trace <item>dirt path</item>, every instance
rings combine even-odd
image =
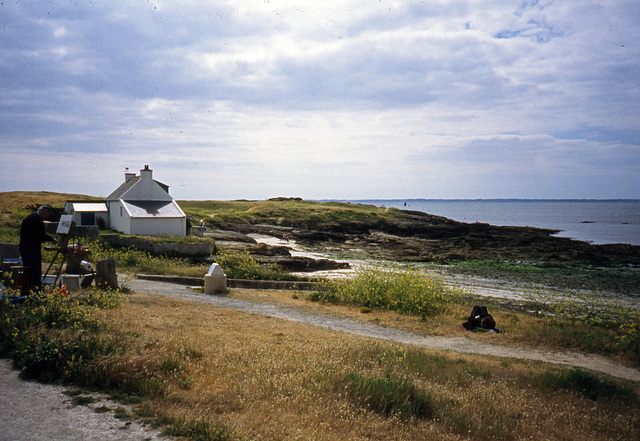
[[[131,423],[115,417],[115,410],[121,406],[97,395],[92,395],[97,401],[88,405],[73,405],[72,398],[64,393],[64,387],[21,380],[18,376],[18,371],[13,369],[11,360],[0,359],[0,441],[25,441],[44,440],[67,441],[156,441],[169,439],[160,436],[157,431],[150,430],[136,423]]]
[[[135,279],[127,282],[134,291],[157,294],[194,301],[271,317],[300,322],[344,332],[432,349],[532,360],[555,364],[578,367],[607,374],[614,377],[640,382],[640,370],[621,365],[598,355],[589,355],[573,352],[555,352],[530,349],[521,349],[485,343],[463,337],[421,336],[402,330],[361,322],[355,320],[311,313],[292,308],[266,303],[253,302],[235,299],[224,296],[213,296],[197,293],[184,286],[161,282]]]

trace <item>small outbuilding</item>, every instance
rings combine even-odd
[[[107,206],[105,202],[70,201],[65,204],[64,211],[72,216],[76,226],[97,226],[101,229],[107,228],[109,224],[109,215]]]

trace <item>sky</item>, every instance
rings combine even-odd
[[[220,200],[301,197],[305,199],[501,198],[569,199],[640,199],[640,3],[636,0],[435,0],[413,1],[367,0],[326,0],[314,2],[286,0],[216,1],[94,0],[90,1],[0,0],[0,191],[40,190],[106,197],[124,181],[124,171],[137,172],[148,164],[156,180],[170,186],[170,195],[179,200]]]

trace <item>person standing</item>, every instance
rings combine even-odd
[[[45,230],[44,221],[49,219],[52,213],[52,209],[50,205],[45,205],[38,208],[38,210],[32,213],[23,219],[20,229],[20,238],[19,249],[22,259],[24,268],[24,274],[28,281],[32,290],[40,290],[42,280],[42,258],[41,247],[43,242],[48,241],[56,242],[54,238],[46,234]]]

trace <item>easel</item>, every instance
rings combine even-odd
[[[56,252],[43,277],[42,282],[44,281],[59,255],[61,255],[62,259],[52,286],[56,286],[59,280],[64,264],[70,261],[74,262],[81,270],[85,271],[81,264],[82,257],[79,261],[77,256],[89,256],[90,250],[77,244],[72,245],[68,245],[71,236],[71,232],[76,223],[73,220],[73,215],[62,215],[57,228],[56,232],[59,236],[57,245],[52,247],[44,247],[45,250]],[[92,274],[94,272],[86,271],[87,274]]]

